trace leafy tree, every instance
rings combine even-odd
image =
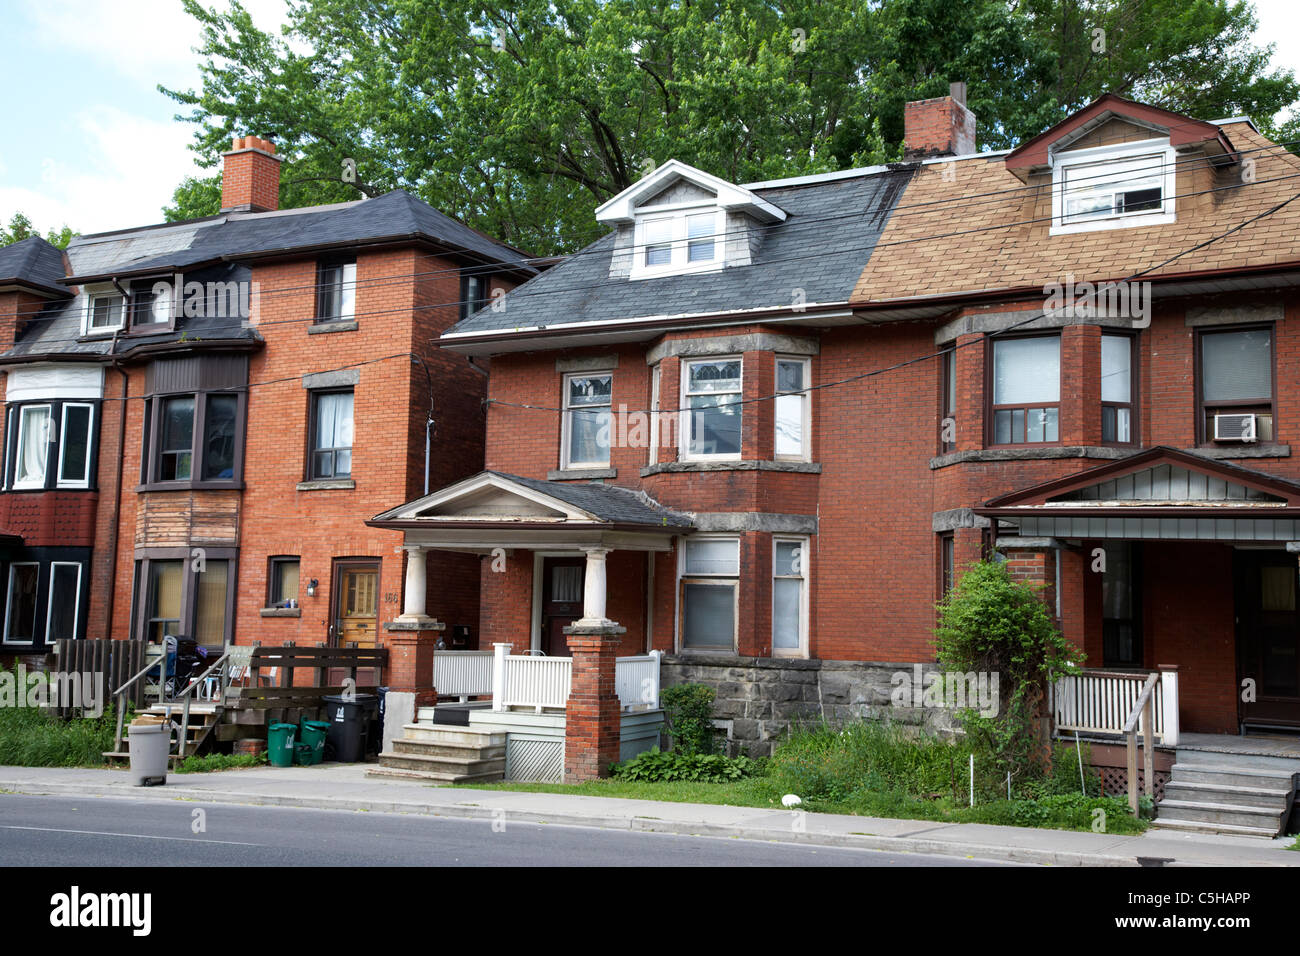
[[[221,208],[221,176],[217,175],[209,177],[187,177],[175,191],[173,197],[173,205],[164,208],[163,213],[165,222],[174,222],[210,216],[219,213]]]
[[[39,230],[34,227],[30,219],[21,212],[16,212],[10,220],[7,227],[0,225],[0,247],[21,241],[32,236],[40,236]],[[49,230],[45,236],[46,240],[58,248],[64,249],[76,234],[66,225],[58,230]]]
[[[1202,117],[1249,113],[1269,132],[1271,117],[1297,100],[1300,89],[1290,71],[1267,71],[1270,48],[1252,44],[1253,9],[1239,0],[756,0],[521,0],[502,6],[459,0],[293,0],[283,36],[260,31],[236,0],[222,11],[182,0],[202,29],[202,86],[196,90],[163,90],[186,109],[202,166],[214,169],[235,132],[274,137],[287,158],[280,201],[287,207],[357,198],[401,187],[492,235],[539,253],[571,251],[601,234],[591,209],[635,181],[653,164],[675,157],[738,182],[838,169],[900,158],[904,101],[946,94],[950,80],[966,80],[984,146],[1003,148],[1041,131],[1107,90]],[[184,183],[167,215],[210,209],[193,180]],[[343,180],[345,159],[356,162],[356,182]]]

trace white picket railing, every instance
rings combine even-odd
[[[1053,689],[1053,713],[1057,730],[1074,733],[1121,736],[1126,723],[1150,675],[1147,671],[1134,673],[1085,669],[1079,674],[1062,678]],[[1154,734],[1163,746],[1176,746],[1179,734],[1177,670],[1161,670],[1154,691]]]
[[[459,651],[437,650],[434,655],[433,684],[440,697],[459,697],[463,703],[469,696],[483,696],[492,694],[493,651]]]
[[[474,692],[492,695],[492,710],[503,711],[512,707],[531,707],[539,712],[546,708],[561,709],[565,707],[572,685],[572,659],[567,657],[552,657],[509,654],[510,644],[496,643],[493,652],[462,652],[486,656],[490,663],[490,685],[487,689]],[[615,685],[622,709],[654,709],[659,706],[660,690],[660,651],[653,651],[646,655],[617,658],[615,664]],[[444,693],[442,686],[435,684],[440,695]]]

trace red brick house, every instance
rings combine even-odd
[[[383,644],[385,624],[400,614],[406,562],[399,535],[364,526],[377,510],[478,471],[482,466],[486,370],[433,344],[437,336],[462,316],[537,272],[522,253],[473,231],[400,190],[362,201],[301,209],[277,209],[281,159],[266,140],[239,137],[225,157],[221,214],[213,217],[77,237],[64,253],[35,238],[0,251],[0,360],[5,390],[3,490],[0,494],[0,577],[6,597],[0,655],[42,654],[59,638],[157,639],[166,634],[187,636],[216,649],[227,643]],[[479,567],[473,557],[420,554],[437,582],[448,644],[476,645]]]
[[[1242,725],[1300,728],[1300,623],[1296,601],[1300,466],[1292,463],[1300,305],[1293,289],[1300,267],[1300,162],[1242,118],[1206,122],[1107,95],[1013,152],[975,153],[975,117],[952,96],[907,106],[908,163],[762,183],[735,185],[672,161],[596,210],[609,235],[506,296],[504,312],[477,312],[442,335],[442,347],[491,362],[485,474],[382,514],[371,524],[403,530],[409,545],[494,554],[482,569],[481,641],[562,656],[564,627],[594,621],[621,625],[617,653],[667,652],[667,679],[709,680],[718,688],[721,714],[735,740],[761,748],[793,719],[886,713],[892,673],[933,660],[934,603],[964,564],[997,552],[1021,575],[1041,582],[1066,634],[1085,649],[1090,667],[1137,675],[1173,664],[1156,732],[1236,734]],[[603,507],[627,496],[679,520],[621,522]]]

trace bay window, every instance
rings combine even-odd
[[[773,599],[772,622],[772,656],[804,656],[807,652],[807,566],[808,538],[789,539],[773,538]]]
[[[578,469],[608,467],[610,460],[612,373],[579,373],[564,376],[564,407],[562,427],[562,444],[561,467]]]
[[[183,548],[151,548],[137,552],[135,602],[132,620],[136,639],[158,642],[169,636],[193,639],[204,647],[216,649],[231,641],[234,612],[236,550],[231,548],[193,549]]]
[[[12,405],[8,412],[8,444],[6,448],[5,471],[12,482],[7,486],[16,491],[37,491],[53,489],[89,489],[92,485],[94,450],[95,402],[69,402],[58,399],[40,403]]]
[[[1199,405],[1198,440],[1207,443],[1268,442],[1274,440],[1273,331],[1271,327],[1258,327],[1248,329],[1201,332],[1198,339]]]
[[[741,399],[741,359],[733,359],[688,361],[683,363],[682,386],[686,409],[685,426],[682,430],[683,459],[739,459],[741,455],[741,439],[742,407],[739,403]]]
[[[685,540],[682,547],[679,572],[681,617],[680,624],[682,649],[726,651],[734,651],[736,644],[737,601],[739,570],[739,538],[692,537]]]
[[[1133,372],[1133,352],[1134,338],[1126,335],[1103,334],[1101,338],[1101,365],[1102,441],[1109,444],[1127,444],[1134,442],[1132,414]]]
[[[14,562],[9,565],[4,633],[4,642],[12,644],[34,644],[37,631],[37,603],[39,572],[40,566],[38,562]]]
[[[84,617],[89,549],[83,548],[22,548],[15,559],[0,566],[0,585],[4,585],[4,601],[2,643],[10,645],[34,646],[49,645],[59,640],[84,638]]]
[[[1014,338],[995,338],[992,347],[992,390],[991,401],[992,445],[1050,443],[1059,442],[1060,361],[1060,339],[1058,335]]]
[[[805,359],[776,359],[776,398],[774,404],[775,434],[774,454],[777,459],[804,461],[810,458],[810,393],[806,390],[810,383],[810,363]]]
[[[146,485],[164,484],[230,485],[239,479],[244,394],[231,392],[198,392],[191,394],[156,396],[146,401],[146,428],[144,434],[146,457],[143,479]]]
[[[15,489],[45,488],[50,439],[51,405],[31,405],[20,407],[18,414],[17,455],[15,469]]]

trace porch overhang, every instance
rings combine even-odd
[[[973,513],[994,520],[995,527],[1011,525],[1021,538],[1190,540],[1253,543],[1300,542],[1300,484],[1255,470],[1171,448],[1158,447],[1082,472],[1036,485],[991,500]]]

